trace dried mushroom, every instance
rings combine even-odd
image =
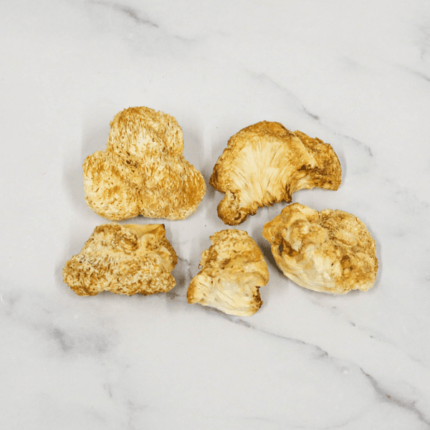
[[[341,182],[341,169],[339,161],[332,147],[318,139],[314,139],[299,131],[291,132],[279,123],[263,121],[243,129],[229,139],[227,147],[219,158],[214,168],[210,183],[215,189],[225,194],[224,199],[218,204],[218,215],[226,224],[235,225],[242,223],[250,215],[254,215],[259,207],[272,205],[283,200],[291,203],[292,193],[302,189],[311,189],[315,187],[333,190],[337,190]]]
[[[131,295],[139,293],[145,295],[169,291],[176,285],[175,280],[171,273],[177,263],[177,256],[172,246],[165,237],[165,230],[163,225],[156,224],[148,225],[121,225],[113,223],[98,226],[84,246],[81,252],[70,259],[66,264],[63,270],[63,280],[77,294],[83,296],[91,296],[103,291],[110,291],[117,294]]]
[[[197,303],[216,308],[227,314],[242,316],[249,316],[257,312],[263,303],[260,296],[259,287],[266,285],[269,279],[268,267],[258,246],[247,232],[234,229],[220,231],[210,237],[212,246],[203,252],[200,264],[203,269],[192,280],[188,289],[187,297],[190,304]]]
[[[373,287],[376,278],[378,267],[375,241],[363,223],[355,216],[339,210],[326,209],[319,212],[301,204],[295,203],[284,208],[281,213],[271,221],[265,224],[263,231],[264,238],[270,242],[273,255],[277,264],[286,276],[302,287],[319,292],[327,292],[337,294],[343,294],[356,289],[365,291]]]
[[[117,114],[112,122],[106,150],[97,152],[87,157],[83,165],[84,177],[85,198],[88,206],[98,214],[110,220],[121,220],[131,218],[140,214],[150,218],[164,218],[173,220],[184,219],[194,213],[206,193],[206,185],[201,173],[190,164],[182,155],[184,146],[182,130],[174,117],[145,107],[128,108]]]

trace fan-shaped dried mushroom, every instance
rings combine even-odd
[[[201,173],[190,164],[183,156],[183,136],[181,128],[173,116],[144,107],[128,108],[117,114],[111,123],[111,128],[106,150],[97,152],[86,158],[83,166],[85,195],[87,205],[100,215],[111,220],[121,220],[131,218],[140,214],[149,218],[185,219],[194,212],[205,195],[206,185]]]
[[[177,263],[177,256],[172,246],[165,237],[165,230],[163,225],[156,224],[150,225],[121,225],[114,223],[97,226],[79,254],[72,257],[66,264],[63,270],[63,278],[65,283],[80,296],[96,295],[103,291],[110,291],[117,294],[131,295],[139,293],[146,295],[161,292],[167,292],[175,286],[175,280],[171,273]]]
[[[292,193],[302,189],[311,189],[315,187],[333,190],[337,190],[341,182],[341,169],[339,161],[332,147],[318,139],[314,139],[299,131],[291,132],[279,123],[264,121],[243,129],[230,139],[227,147],[219,158],[214,168],[210,183],[216,190],[225,193],[225,198],[218,204],[218,215],[226,224],[235,225],[242,223],[249,215],[254,215],[259,207],[271,205],[283,201],[291,202]]]
[[[273,255],[277,264],[286,276],[302,287],[316,291],[343,294],[356,289],[365,291],[373,287],[376,278],[378,267],[375,241],[363,223],[355,216],[339,210],[326,209],[319,212],[301,204],[295,203],[284,208],[281,213],[271,221],[265,224],[263,231],[264,238],[270,242]]]
[[[253,239],[244,231],[231,229],[221,231],[210,237],[212,246],[203,252],[200,264],[203,269],[192,280],[188,289],[187,297],[190,304],[197,303],[216,308],[227,314],[242,316],[253,315],[261,307],[262,303],[259,291],[259,287],[266,285],[269,279],[268,268],[260,249]]]

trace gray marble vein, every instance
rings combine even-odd
[[[97,0],[88,0],[88,3],[91,4],[109,8],[114,11],[124,14],[131,19],[136,23],[140,25],[151,26],[149,27],[159,28],[159,25],[147,18],[141,16],[139,11],[129,6],[113,2],[105,2]]]
[[[363,373],[380,398],[384,401],[392,403],[394,406],[403,408],[405,409],[414,415],[430,429],[430,421],[428,417],[416,406],[416,401],[406,401],[402,400],[382,389],[379,383],[370,375],[365,372],[361,369]]]

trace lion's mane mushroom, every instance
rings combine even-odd
[[[184,147],[182,129],[173,116],[144,107],[128,108],[117,114],[111,123],[111,128],[106,150],[97,152],[87,157],[83,164],[85,197],[88,206],[98,214],[110,220],[121,220],[131,218],[140,214],[150,218],[164,218],[173,220],[184,219],[194,212],[205,195],[206,185],[201,173],[190,164],[182,155]]]
[[[192,280],[188,289],[187,297],[189,303],[199,303],[205,306],[211,306],[227,314],[242,316],[249,316],[257,312],[263,303],[260,296],[259,287],[266,285],[269,279],[268,268],[261,251],[253,239],[244,231],[232,229],[221,231],[210,237],[212,246],[203,252],[200,264],[203,269]]]
[[[63,270],[63,280],[77,294],[83,296],[95,295],[103,291],[110,291],[117,294],[131,295],[139,293],[146,295],[161,292],[167,292],[175,286],[175,280],[171,273],[177,263],[177,256],[172,246],[165,237],[165,230],[163,225],[156,224],[148,225],[121,225],[114,223],[97,226],[79,254],[72,257],[66,264]]]
[[[318,139],[314,139],[299,131],[291,132],[279,123],[263,121],[243,129],[229,139],[227,147],[217,161],[209,183],[217,190],[225,194],[224,199],[218,204],[218,215],[226,224],[235,225],[242,223],[249,215],[254,215],[259,207],[272,205],[283,200],[291,203],[292,193],[302,189],[311,189],[315,187],[333,190],[337,190],[341,182],[341,169],[339,161],[332,147]]]
[[[278,266],[286,276],[302,287],[319,292],[325,292],[337,294],[343,294],[356,289],[365,291],[373,287],[376,278],[378,267],[375,241],[363,223],[355,216],[339,210],[333,210],[327,209],[320,212],[303,205],[296,203],[283,208],[282,213],[264,225],[263,237],[270,242],[272,253]]]

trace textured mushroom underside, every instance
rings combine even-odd
[[[343,294],[356,289],[365,291],[373,287],[377,275],[378,265],[376,254],[376,243],[363,223],[354,215],[338,210],[324,210],[319,212],[301,204],[295,203],[284,208],[281,213],[271,221],[265,224],[263,231],[264,238],[269,241],[273,255],[278,266],[286,276],[302,287],[319,292],[325,292],[337,294]]]
[[[177,256],[170,242],[166,239],[164,226],[159,224],[141,225],[121,225],[113,223],[98,226],[84,246],[81,252],[70,259],[66,264],[63,270],[63,279],[75,293],[82,296],[95,295],[103,291],[110,291],[117,294],[131,295],[139,293],[146,295],[161,292],[167,292],[175,286],[175,280],[171,273],[177,263]]]
[[[217,161],[209,183],[219,191],[225,193],[225,198],[218,204],[218,215],[226,224],[237,225],[244,221],[248,215],[254,215],[259,207],[272,205],[283,200],[290,202],[293,193],[302,189],[311,189],[315,187],[333,190],[337,190],[341,182],[341,169],[339,161],[332,147],[318,139],[314,139],[299,131],[291,132],[279,123],[263,121],[242,130],[230,138],[227,147]]]
[[[253,239],[244,231],[231,229],[221,231],[210,237],[212,246],[203,252],[200,264],[203,269],[191,281],[187,295],[188,303],[199,303],[205,306],[211,306],[227,314],[242,316],[253,315],[261,307],[262,302],[259,291],[259,287],[266,285],[269,279],[268,268],[260,249]]]
[[[110,220],[120,220],[132,218],[140,214],[149,218],[184,219],[194,212],[205,195],[206,185],[201,173],[190,164],[183,156],[183,137],[182,130],[176,120],[172,116],[143,107],[127,109],[117,114],[112,122],[106,151],[99,151],[86,158],[83,166],[85,197],[88,206],[98,214]]]

